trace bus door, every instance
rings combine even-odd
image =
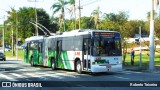
[[[91,39],[84,39],[83,44],[84,53],[83,62],[83,69],[86,70],[90,69],[90,61],[91,47]]]
[[[43,59],[42,54],[42,44],[44,43],[40,42],[38,44],[38,64],[43,64],[43,60],[42,62]]]
[[[48,41],[49,40],[45,39],[42,45],[42,62],[44,66],[48,66]]]
[[[62,40],[57,40],[57,43],[56,48],[57,46],[56,51],[56,59],[55,64],[57,67],[61,67],[62,68],[63,67],[61,55],[62,51]]]

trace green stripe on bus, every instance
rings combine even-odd
[[[67,51],[64,51],[63,54],[64,62],[67,68],[67,69],[71,69],[71,67],[68,56]]]

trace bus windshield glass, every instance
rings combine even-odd
[[[99,38],[94,38],[93,43],[93,48],[92,55],[95,56],[121,56],[122,55],[121,48],[121,39],[119,38],[105,38],[97,39]]]
[[[38,48],[38,42],[31,42],[30,45],[29,49],[32,50],[37,50]]]

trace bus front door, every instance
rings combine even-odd
[[[91,49],[90,51],[91,47],[90,49],[91,45],[91,39],[84,39],[83,44],[84,53],[83,62],[83,69],[86,70],[90,69],[90,55]]]

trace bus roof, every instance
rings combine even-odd
[[[116,31],[111,31],[107,30],[109,31],[105,30],[97,30],[85,29],[77,30],[79,29],[75,30],[73,30],[66,32],[61,33],[63,34],[47,37],[50,38],[63,37],[71,36],[75,36],[84,35],[91,34],[93,32],[118,32]]]
[[[42,36],[31,36],[33,37],[26,38],[25,41],[27,42],[28,41],[41,40],[45,37]]]
[[[82,35],[91,34],[93,32],[116,32],[118,31],[114,31],[100,30],[96,30],[86,29],[83,29],[79,30],[74,30],[67,32],[65,32],[61,35],[65,36],[69,36]]]
[[[62,34],[51,36],[45,38],[51,39],[50,38],[62,37],[75,36],[84,35],[91,34],[93,32],[118,32],[116,31],[102,30],[98,30],[84,29],[80,29],[82,30],[76,29],[78,30],[72,30],[67,32],[63,32]],[[27,41],[31,41],[36,40],[40,40],[44,39],[44,36],[33,36],[24,40]]]

